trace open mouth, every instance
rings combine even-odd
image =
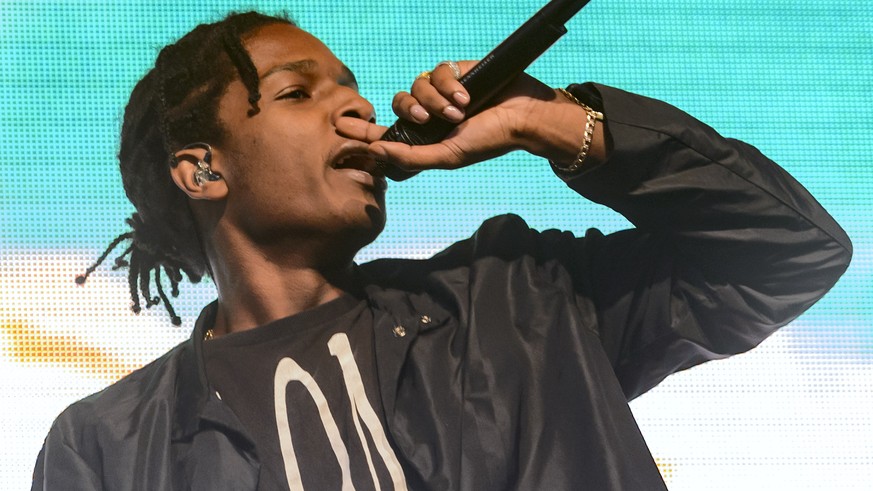
[[[375,159],[365,151],[353,149],[348,151],[343,151],[334,162],[332,166],[335,170],[342,171],[354,180],[368,187],[380,190],[384,190],[388,185],[381,170]]]
[[[334,164],[333,167],[337,169],[357,169],[372,174],[377,174],[378,166],[374,158],[365,153],[347,153],[341,156]]]

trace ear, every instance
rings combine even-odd
[[[174,154],[176,165],[170,167],[171,175],[176,185],[191,199],[204,200],[222,200],[227,196],[228,190],[227,183],[216,169],[220,168],[219,155],[205,146],[195,146],[191,145],[178,151]],[[204,167],[209,168],[214,179],[197,179],[197,173]]]

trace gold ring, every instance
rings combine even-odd
[[[429,80],[431,75],[431,71],[422,71],[417,77],[416,75],[416,80],[419,79],[427,79]]]

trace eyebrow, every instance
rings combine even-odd
[[[313,60],[309,59],[294,61],[275,66],[268,70],[265,74],[259,77],[263,79],[275,74],[283,71],[300,72],[311,72],[317,67],[317,63]]]
[[[315,60],[309,59],[305,59],[286,63],[275,66],[270,69],[259,78],[263,79],[277,73],[286,71],[302,73],[311,73],[317,68],[318,64]],[[338,81],[339,85],[351,87],[357,90],[358,84],[354,73],[346,66],[342,64],[341,73]]]
[[[342,65],[342,73],[340,78],[338,82],[340,85],[354,88],[356,91],[358,88],[358,83],[354,74],[346,65]]]

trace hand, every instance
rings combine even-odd
[[[514,150],[521,149],[558,161],[572,161],[582,140],[586,112],[544,84],[524,73],[519,76],[493,101],[492,106],[465,120],[464,108],[469,104],[469,94],[455,78],[451,68],[441,64],[432,71],[429,78],[419,77],[414,81],[411,92],[398,92],[393,101],[394,112],[401,118],[420,123],[434,117],[461,123],[442,141],[432,145],[412,146],[402,143],[377,141],[387,128],[353,118],[341,118],[337,123],[337,130],[345,136],[370,143],[370,149],[373,154],[406,170],[454,169],[499,156]],[[474,61],[458,62],[463,73],[473,67]]]

